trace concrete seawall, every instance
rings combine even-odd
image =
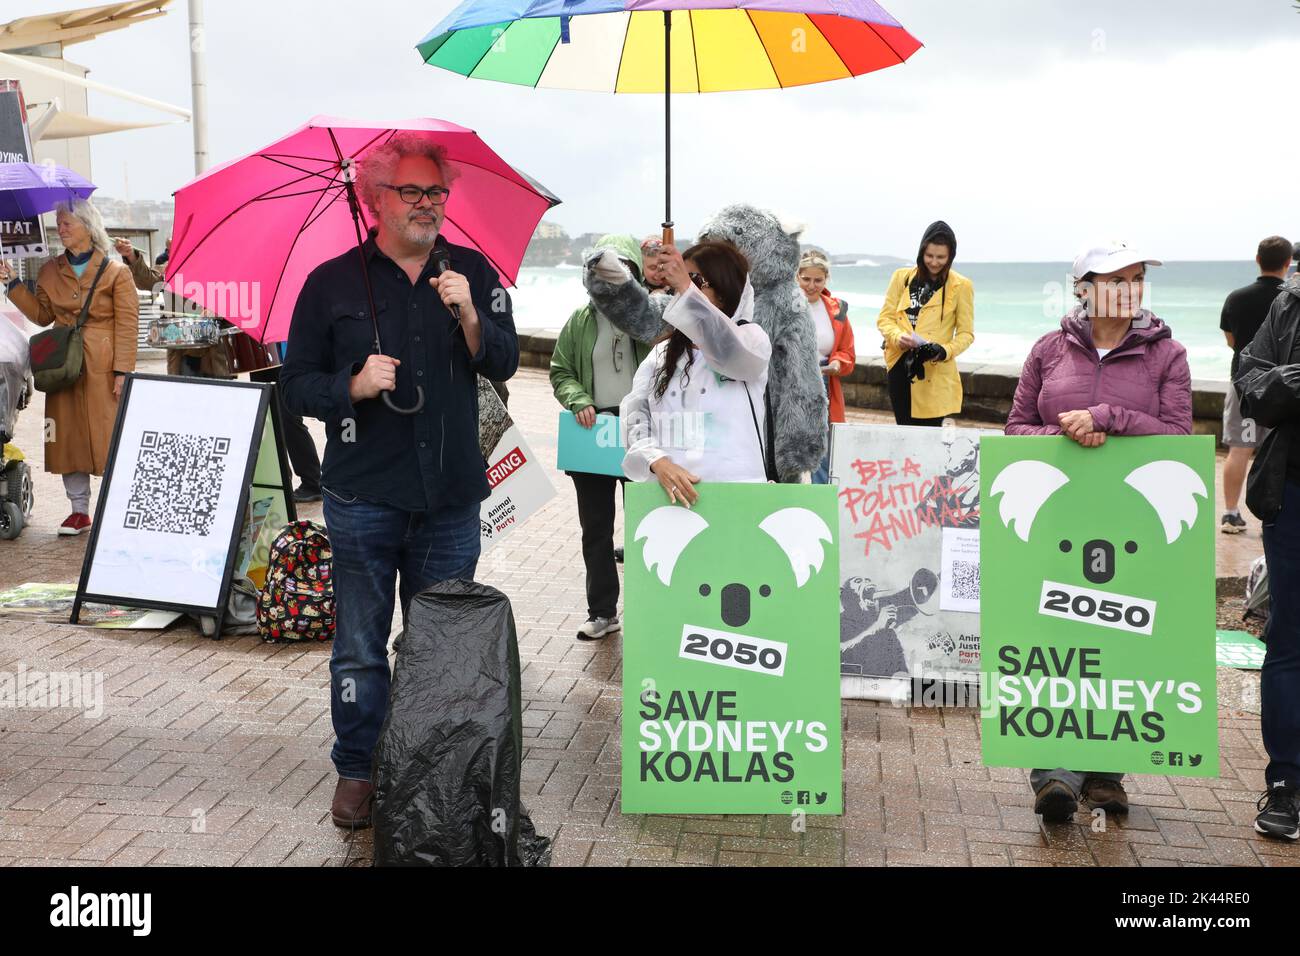
[[[992,423],[1003,424],[1010,409],[1021,368],[1020,364],[979,364],[958,361],[964,394],[962,416]],[[884,361],[881,357],[868,358],[860,355],[855,370],[843,380],[846,404],[856,407],[883,410],[889,410]],[[1193,380],[1194,433],[1212,434],[1221,440],[1223,405],[1229,383],[1225,381]],[[520,332],[521,365],[548,369],[556,338],[554,332]]]

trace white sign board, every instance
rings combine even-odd
[[[489,384],[480,377],[479,381],[480,449],[487,464],[487,476],[492,495],[482,503],[480,514],[481,549],[483,554],[510,534],[529,517],[541,509],[556,493],[540,462],[529,447],[520,430],[510,417],[504,405]]]
[[[975,682],[979,666],[979,430],[969,429],[836,424],[832,432],[831,481],[838,486],[840,525],[841,694],[850,698],[893,699],[910,695],[914,680]]]
[[[229,383],[205,383],[195,379],[136,376],[129,381],[88,549],[82,587],[84,594],[148,606],[215,609],[220,606],[233,543],[243,518],[242,499],[248,489],[252,462],[263,434],[268,387]]]

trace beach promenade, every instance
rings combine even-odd
[[[524,701],[524,799],[540,832],[555,838],[554,865],[1016,865],[1123,866],[1194,864],[1300,865],[1300,847],[1264,839],[1251,830],[1266,760],[1260,741],[1257,673],[1219,670],[1221,778],[1191,779],[1144,775],[1129,779],[1133,809],[1127,820],[1099,824],[1084,812],[1072,823],[1043,829],[1033,813],[1026,771],[982,766],[976,711],[907,709],[856,700],[843,703],[845,810],[843,817],[810,817],[802,833],[784,816],[624,816],[619,807],[621,637],[586,645],[573,637],[586,615],[577,519],[571,483],[553,470],[557,407],[543,371],[525,368],[511,383],[511,410],[559,490],[556,499],[480,563],[478,578],[511,596],[519,631]],[[104,714],[93,720],[72,709],[0,709],[0,865],[337,865],[370,861],[369,831],[350,839],[328,821],[333,785],[328,680],[329,645],[265,645],[254,636],[213,642],[183,623],[163,632],[105,631],[0,620],[0,671],[96,671],[104,673]],[[76,582],[87,538],[56,538],[67,504],[59,477],[37,471],[34,523],[15,542],[0,542],[0,589],[26,582]],[[1258,523],[1252,519],[1247,534],[1220,541],[1219,575],[1237,577],[1260,548]],[[18,443],[39,466],[43,396],[20,419]],[[883,414],[851,411],[853,420],[885,421]],[[149,358],[140,371],[161,372],[157,358]],[[301,513],[320,521],[319,504]]]

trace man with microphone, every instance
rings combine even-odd
[[[355,829],[370,825],[372,755],[386,714],[390,678],[387,653],[397,587],[404,616],[411,597],[439,580],[473,579],[480,551],[479,508],[490,492],[478,443],[476,373],[503,382],[518,370],[519,351],[509,298],[494,270],[478,251],[446,242],[440,235],[454,173],[443,150],[422,134],[406,132],[368,154],[361,162],[356,188],[378,227],[362,245],[320,265],[307,277],[294,309],[280,381],[283,401],[290,411],[324,420],[328,432],[322,474],[324,513],[332,547],[337,623],[331,662],[331,708],[336,741],[331,754],[339,776],[331,808],[334,824]]]

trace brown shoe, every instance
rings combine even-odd
[[[1044,822],[1059,823],[1070,821],[1078,808],[1076,795],[1068,785],[1058,780],[1050,780],[1044,787],[1036,792],[1034,812],[1042,815]]]
[[[339,778],[334,795],[331,810],[332,821],[337,826],[349,829],[363,829],[371,826],[371,806],[373,791],[373,785],[368,781]]]
[[[1129,812],[1128,796],[1121,782],[1107,779],[1088,779],[1083,786],[1083,797],[1093,809],[1101,809],[1107,813],[1124,815]]]

